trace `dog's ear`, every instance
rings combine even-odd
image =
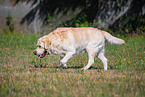
[[[51,45],[51,41],[49,39],[45,39],[43,40],[44,44],[44,48],[47,49],[48,49],[49,45]]]

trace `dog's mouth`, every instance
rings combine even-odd
[[[38,59],[45,57],[48,53],[49,52],[45,51],[40,55],[39,54]]]

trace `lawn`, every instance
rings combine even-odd
[[[88,58],[87,53],[76,55],[67,63],[68,67],[67,69],[56,70],[59,65],[59,57],[51,55],[44,58],[37,60],[37,56],[33,55],[33,52],[36,47],[37,40],[40,36],[30,34],[16,33],[2,33],[1,31],[0,36],[0,93],[0,97],[42,97],[141,97],[145,96],[145,36],[139,35],[134,36],[124,35],[126,36],[119,35],[115,35],[120,37],[126,41],[127,45],[112,45],[107,42],[105,46],[106,50],[105,56],[107,57],[108,61],[108,70],[106,71],[103,70],[103,64],[96,56],[95,62],[89,70],[83,71],[79,69],[83,67],[87,64]]]

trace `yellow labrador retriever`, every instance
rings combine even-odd
[[[72,28],[58,28],[52,32],[40,38],[37,43],[37,48],[33,53],[36,55],[38,55],[38,59],[41,58],[45,57],[47,54],[51,55],[49,54],[59,55],[61,60],[60,61],[60,68],[64,68],[63,67],[67,68],[67,66],[66,64],[71,57],[75,54],[81,53],[82,52],[87,51],[89,59],[88,62],[88,64],[82,69],[87,70],[94,62],[94,57],[96,56],[103,62],[104,66],[104,70],[107,70],[107,60],[104,55],[105,51],[105,39],[112,44],[116,44],[118,45],[125,44],[125,41],[121,39],[115,37],[111,35],[107,32],[100,30],[99,29],[90,27],[74,28],[70,27]]]

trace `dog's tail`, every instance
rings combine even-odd
[[[109,32],[102,31],[102,33],[103,33],[106,40],[111,44],[121,45],[122,44],[126,44],[124,40],[122,39],[117,38],[108,33]]]

